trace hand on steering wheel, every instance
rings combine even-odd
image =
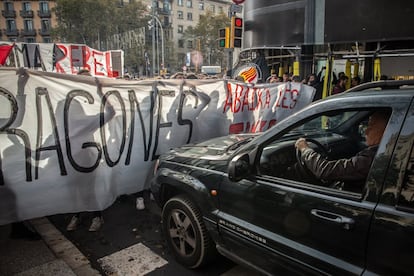
[[[302,149],[309,146],[307,145],[310,143],[316,145],[317,148],[316,151],[325,157],[328,156],[328,151],[325,146],[324,147],[321,143],[314,139],[310,138],[307,139],[301,138],[296,141],[295,145],[296,151],[296,158],[300,172],[310,177],[315,178],[317,178],[316,177],[306,165],[304,161],[302,159]]]

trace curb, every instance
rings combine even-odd
[[[48,219],[44,217],[45,218],[41,218],[30,220],[30,222],[32,225],[41,236],[44,241],[58,259],[60,259],[66,263],[72,270],[76,275],[81,276],[99,276],[101,275],[96,269],[92,268],[89,260],[80,252],[78,248],[63,235],[54,225],[50,223]]]

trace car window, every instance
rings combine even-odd
[[[358,112],[354,111],[347,111],[349,112],[344,112],[334,113],[329,115],[319,116],[306,122],[301,126],[299,127],[304,131],[308,131],[314,129],[318,129],[333,130],[338,128],[351,118]]]
[[[369,116],[373,113],[373,110],[363,109],[365,110],[344,110],[332,111],[314,116],[305,120],[298,125],[293,127],[280,137],[270,142],[263,147],[261,154],[259,168],[259,174],[274,177],[302,182],[313,185],[322,186],[354,192],[361,193],[365,182],[365,178],[360,178],[341,180],[326,180],[319,177],[299,165],[300,159],[294,145],[297,139],[302,137],[306,138],[310,147],[320,154],[322,158],[328,161],[351,158],[357,154],[366,147],[365,138],[365,133]],[[367,164],[369,170],[370,164]]]

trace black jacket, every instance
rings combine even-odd
[[[365,180],[368,174],[372,162],[378,148],[377,144],[376,146],[367,147],[367,148],[361,151],[354,156],[348,159],[342,159],[330,161],[325,159],[325,158],[311,148],[307,148],[302,151],[302,159],[308,169],[318,178],[324,180],[329,180],[350,181],[348,180],[358,181]]]

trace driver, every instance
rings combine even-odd
[[[365,132],[365,136],[367,147],[349,159],[343,159],[328,161],[321,155],[310,148],[305,138],[299,138],[295,143],[296,149],[301,151],[301,160],[310,171],[319,179],[328,181],[332,180],[337,181],[365,181],[366,178],[384,132],[390,115],[389,111],[385,112],[375,111],[369,118],[368,125]]]

